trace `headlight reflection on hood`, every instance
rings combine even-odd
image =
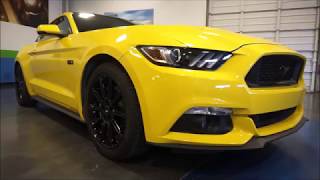
[[[174,47],[160,46],[137,46],[138,50],[149,60],[154,63],[160,65],[170,66],[180,68],[200,70],[214,70],[218,68],[228,60],[232,57],[232,53],[228,52],[212,50],[208,50],[193,48]]]

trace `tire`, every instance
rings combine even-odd
[[[17,101],[20,106],[27,107],[31,107],[35,105],[35,100],[33,100],[29,93],[27,88],[26,85],[22,70],[20,66],[21,65],[17,65],[15,71],[15,81],[16,97]]]
[[[139,155],[144,152],[147,148],[145,140],[143,125],[139,102],[133,85],[127,74],[116,64],[112,62],[108,62],[98,66],[89,78],[86,91],[84,109],[84,114],[87,124],[90,136],[99,152],[106,157],[113,160],[126,160]]]

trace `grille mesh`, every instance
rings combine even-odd
[[[290,85],[297,84],[304,64],[304,60],[299,57],[290,55],[268,55],[270,56],[265,56],[260,59],[252,68],[249,72],[246,77],[246,81],[249,87],[258,87],[279,86],[286,86]]]

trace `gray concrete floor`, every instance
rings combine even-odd
[[[14,89],[9,86],[5,86],[0,89],[1,101],[1,179],[129,179],[257,179],[320,179],[320,139],[319,94],[307,94],[305,100],[305,116],[311,120],[297,133],[273,143],[263,150],[247,151],[218,151],[207,153],[196,151],[181,151],[159,148],[153,148],[143,156],[130,162],[114,162],[107,159],[98,154],[89,139],[85,125],[61,113],[40,104],[35,108],[23,108],[16,105]]]

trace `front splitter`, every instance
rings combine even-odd
[[[244,145],[236,146],[210,146],[194,145],[186,144],[156,143],[149,143],[156,146],[158,146],[173,148],[185,149],[202,150],[239,150],[252,149],[256,149],[263,148],[266,144],[294,133],[298,131],[308,120],[308,119],[304,117],[301,120],[296,126],[290,129],[274,134],[268,136],[258,137],[254,137],[245,144]]]

